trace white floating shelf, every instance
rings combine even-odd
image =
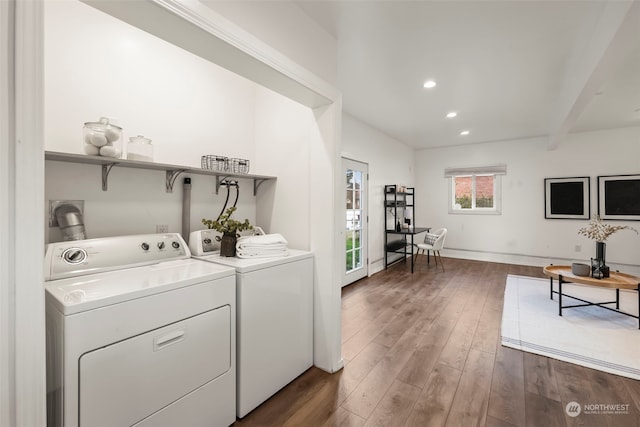
[[[102,190],[107,192],[108,186],[108,178],[111,170],[114,166],[121,167],[151,170],[161,170],[166,172],[166,192],[172,192],[175,181],[179,175],[183,173],[213,176],[216,178],[216,195],[221,184],[225,179],[248,179],[253,180],[254,186],[253,194],[255,196],[260,185],[267,180],[276,180],[276,177],[270,176],[224,172],[214,171],[206,169],[150,162],[105,157],[47,151],[45,153],[45,160],[85,164],[101,165],[102,169]]]

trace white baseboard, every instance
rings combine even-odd
[[[573,259],[557,257],[545,257],[530,255],[464,250],[465,249],[443,249],[440,254],[444,257],[482,261],[519,265],[536,266],[542,267],[550,264],[561,265],[569,265],[573,263],[584,263],[588,264],[589,260],[579,259]],[[613,270],[621,271],[630,274],[640,276],[640,265],[622,264],[614,263],[607,261],[607,265]],[[379,272],[384,270],[384,260],[381,259],[373,262],[369,265],[368,276],[371,276]]]
[[[499,253],[479,251],[448,249],[443,249],[440,254],[444,257],[474,260],[500,263],[533,266],[543,266],[551,264],[564,264],[570,262],[566,260],[540,257],[517,254]]]
[[[384,270],[384,264],[383,260],[379,260],[369,265],[368,276],[372,276],[372,275]]]
[[[369,277],[379,272],[384,270],[384,259],[382,258],[369,263],[368,275]],[[388,262],[391,263],[398,259],[402,258],[402,255],[392,254],[390,253],[388,256]]]
[[[443,249],[440,254],[444,257],[474,260],[518,265],[537,266],[541,267],[552,264],[559,265],[570,265],[573,263],[584,263],[588,264],[590,260],[578,259],[573,259],[557,257],[545,257],[529,255],[477,251],[454,249]],[[613,270],[617,270],[634,275],[640,275],[640,265],[620,264],[607,261],[607,265]]]

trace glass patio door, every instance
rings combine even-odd
[[[368,217],[367,212],[368,196],[367,192],[368,176],[368,164],[344,158],[342,160],[343,176],[345,180],[345,227],[344,231],[345,241],[345,268],[343,277],[342,286],[346,285],[367,276],[368,272],[367,233]]]

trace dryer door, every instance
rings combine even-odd
[[[104,426],[131,425],[152,414],[227,371],[231,368],[231,311],[228,305],[84,354],[79,361],[80,426]]]

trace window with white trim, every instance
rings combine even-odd
[[[449,178],[449,213],[499,214],[501,213],[501,175],[506,173],[506,165],[499,165],[497,166],[492,166],[468,168],[449,168],[445,169],[445,177]]]

